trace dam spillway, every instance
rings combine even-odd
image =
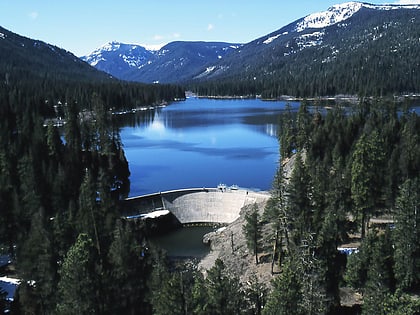
[[[197,188],[189,188],[162,192],[135,197],[128,198],[123,201],[124,215],[127,217],[134,217],[138,215],[144,215],[153,212],[166,210],[173,214],[181,224],[199,223],[231,223],[239,217],[241,209],[245,206],[267,200],[271,196],[266,192],[260,192],[244,189]]]

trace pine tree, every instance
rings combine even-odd
[[[99,234],[98,230],[100,226],[98,224],[98,219],[97,210],[98,206],[96,201],[97,195],[96,184],[93,177],[90,172],[87,170],[81,186],[80,185],[79,203],[78,218],[79,232],[86,233],[94,239],[99,255],[101,255],[101,246],[99,238]]]
[[[245,294],[247,298],[249,306],[247,308],[250,312],[250,314],[257,315],[261,315],[265,305],[268,293],[268,289],[264,283],[259,281],[257,277],[254,274],[247,283],[245,290]]]
[[[395,246],[395,275],[398,287],[403,290],[408,290],[416,288],[420,285],[420,200],[420,178],[406,180],[400,188],[400,192],[396,202],[395,221],[395,229],[393,235]]]
[[[265,207],[263,216],[265,221],[271,222],[273,245],[271,269],[271,273],[274,274],[274,265],[277,258],[278,260],[278,265],[281,267],[284,254],[284,251],[288,249],[289,243],[288,233],[289,225],[289,221],[286,209],[286,190],[285,175],[283,167],[283,163],[280,163],[273,181],[273,187],[271,191],[271,195]],[[285,246],[285,250],[283,250],[284,245]]]
[[[206,289],[204,276],[200,273],[195,275],[193,288],[192,289],[192,313],[196,315],[203,315],[208,314],[208,304],[207,291]]]
[[[250,212],[245,215],[245,224],[243,227],[243,231],[245,235],[247,242],[248,249],[252,251],[252,252],[255,257],[255,263],[258,264],[258,251],[260,246],[261,234],[261,224],[259,218],[258,208],[257,204],[254,204],[251,209]]]
[[[45,218],[45,212],[42,208],[32,217],[30,230],[27,237],[18,250],[18,268],[23,281],[19,293],[19,300],[23,310],[35,309],[37,313],[50,313],[54,308],[54,301],[56,286],[56,269],[55,256],[53,250],[52,237],[47,224],[52,224],[51,220]]]
[[[290,104],[286,104],[285,113],[281,116],[280,129],[279,137],[280,147],[280,155],[282,160],[290,158],[296,148],[295,126],[291,106]]]
[[[214,266],[207,272],[207,277],[202,281],[197,281],[193,290],[194,292],[194,309],[196,315],[234,315],[239,314],[244,302],[240,286],[237,278],[228,275],[223,262],[219,259],[217,259]]]
[[[172,314],[175,315],[187,315],[191,313],[190,306],[190,287],[188,282],[187,284],[186,274],[177,271],[170,273],[166,271],[160,275],[159,286],[151,293],[152,297],[153,314],[160,315]]]
[[[66,315],[91,314],[96,314],[95,295],[95,286],[93,264],[93,243],[87,234],[80,234],[75,243],[69,250],[65,258],[60,267],[59,274],[57,308],[57,313]]]
[[[147,283],[147,278],[151,268],[149,260],[148,245],[145,238],[143,226],[135,228],[133,223],[126,221],[117,221],[114,232],[113,240],[108,253],[108,258],[110,265],[110,280],[108,286],[110,293],[111,307],[115,313],[134,314],[138,312],[147,310],[146,296],[148,292]]]
[[[306,166],[303,161],[302,155],[299,151],[296,155],[295,163],[287,190],[287,208],[288,216],[290,219],[290,224],[289,228],[294,242],[299,245],[303,235],[306,231],[312,231],[312,210],[310,196],[310,178]]]
[[[363,313],[370,314],[383,314],[384,310],[382,304],[387,295],[394,293],[395,282],[393,272],[393,266],[392,247],[389,230],[386,230],[384,234],[376,235],[370,239],[370,255],[369,260],[370,262],[367,271],[367,277],[364,289],[364,303],[362,307]]]
[[[311,126],[311,117],[308,110],[308,106],[306,100],[303,100],[300,105],[297,115],[296,124],[297,133],[296,138],[296,145],[298,150],[301,151],[308,148],[309,144],[309,130]]]
[[[283,266],[281,274],[274,279],[273,284],[273,290],[268,299],[263,311],[262,315],[303,315],[305,313],[301,306],[302,296],[302,281],[301,274],[297,267],[297,263],[290,258]]]
[[[382,187],[378,181],[382,175],[381,168],[384,157],[381,144],[378,133],[375,131],[370,135],[362,134],[362,135],[355,145],[355,149],[352,155],[351,176],[351,188],[352,198],[354,202],[357,217],[361,227],[361,235],[364,239],[366,232],[366,226],[375,207],[381,199],[381,189]]]

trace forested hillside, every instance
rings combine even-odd
[[[205,277],[192,264],[174,269],[159,250],[149,243],[147,228],[142,222],[129,222],[120,218],[118,201],[129,189],[129,167],[106,104],[98,95],[93,94],[91,99],[93,120],[80,120],[78,102],[68,102],[65,111],[64,138],[52,124],[43,127],[44,121],[31,97],[20,90],[20,98],[13,98],[13,90],[3,89],[1,115],[6,118],[1,125],[0,162],[0,206],[3,212],[0,223],[0,237],[4,251],[13,257],[15,275],[22,280],[11,309],[14,314],[116,314],[340,314],[345,311],[340,305],[339,287],[353,287],[363,295],[362,314],[415,314],[419,312],[420,303],[417,297],[419,285],[419,219],[417,211],[419,205],[420,135],[420,118],[411,111],[383,101],[363,101],[355,107],[336,107],[322,115],[320,108],[303,103],[298,113],[286,111],[281,122],[280,144],[282,161],[296,154],[296,163],[290,178],[285,178],[281,166],[273,183],[272,197],[262,217],[250,215],[243,233],[257,243],[250,242],[250,248],[255,248],[255,254],[270,254],[273,258],[272,285],[254,280],[246,284],[240,283],[235,273],[218,260]],[[358,244],[359,251],[347,257],[336,249],[349,241]],[[373,226],[370,219],[381,215],[394,219],[392,225]],[[258,235],[261,225],[272,230],[272,237],[263,239]]]
[[[264,98],[275,98],[285,95],[304,97],[345,95],[356,95],[381,96],[419,92],[420,80],[419,74],[420,60],[418,40],[420,28],[420,11],[418,7],[385,9],[380,6],[361,4],[361,8],[342,22],[319,26],[307,25],[303,28],[299,26],[303,19],[292,23],[270,34],[245,45],[219,62],[209,65],[191,81],[191,88],[201,95],[260,95]],[[354,5],[354,2],[342,5]]]
[[[36,80],[63,81],[75,81],[79,82],[100,81],[105,81],[110,80],[110,76],[90,66],[69,52],[44,42],[35,40],[21,36],[10,31],[0,27],[0,80],[11,83],[26,81],[32,82]]]
[[[338,308],[340,287],[352,287],[363,296],[362,314],[418,314],[420,310],[420,301],[417,296],[420,285],[420,249],[418,239],[420,235],[418,209],[420,188],[420,120],[417,114],[405,108],[397,109],[396,104],[379,101],[362,101],[355,107],[335,107],[323,116],[316,106],[310,111],[304,102],[296,116],[291,113],[285,115],[281,123],[282,131],[280,137],[282,159],[288,159],[292,154],[297,156],[291,177],[286,179],[280,166],[273,185],[272,199],[267,208],[263,222],[271,224],[275,241],[273,256],[278,259],[276,264],[281,267],[281,274],[273,281],[274,289],[262,314],[341,314],[346,310]],[[338,252],[337,247],[348,244],[359,249],[347,256]],[[379,217],[391,219],[382,224],[370,219]],[[349,314],[359,314],[360,310],[354,307]]]
[[[128,164],[109,107],[133,107],[141,99],[137,97],[149,93],[150,99],[141,102],[151,102],[170,101],[175,94],[169,87],[132,85],[121,83],[98,85],[76,84],[79,89],[67,90],[68,85],[56,81],[56,84],[36,91],[37,83],[30,88],[24,85],[1,84],[0,95],[0,113],[2,120],[0,127],[0,208],[2,212],[0,220],[0,241],[2,254],[8,254],[12,261],[12,269],[1,271],[22,280],[11,308],[13,314],[85,314],[93,312],[100,314],[124,313],[128,310],[150,309],[144,297],[146,280],[152,259],[146,259],[147,244],[143,227],[120,219],[119,200],[127,195],[130,189]],[[52,121],[45,126],[46,117],[55,117],[57,103],[62,111],[63,129],[54,126]],[[130,294],[135,295],[135,300],[131,300]]]
[[[10,310],[14,314],[112,314],[151,309],[144,297],[146,280],[152,259],[146,259],[147,244],[143,226],[120,220],[119,200],[128,194],[130,187],[129,179],[130,172],[118,131],[114,124],[111,110],[124,110],[168,102],[185,97],[183,89],[177,86],[134,84],[115,80],[82,62],[70,54],[48,44],[21,37],[1,28],[0,41],[0,134],[0,253],[9,257],[13,264],[2,266],[1,274],[18,278],[20,283],[12,304],[1,291],[0,307],[2,311]],[[55,120],[50,118],[60,119],[62,130],[54,124]]]
[[[185,97],[184,92],[179,86],[159,85],[149,85],[137,83],[130,83],[114,79],[107,74],[97,70],[68,52],[49,44],[20,36],[0,27],[0,82],[1,92],[4,96],[3,101],[18,111],[26,111],[29,102],[44,116],[55,115],[54,106],[59,102],[63,104],[67,103],[76,102],[79,110],[93,108],[92,95],[96,93],[108,108],[123,109],[131,109],[140,106],[162,103]]]

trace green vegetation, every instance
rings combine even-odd
[[[129,170],[118,132],[114,127],[109,107],[123,109],[170,100],[182,96],[178,86],[148,86],[117,82],[95,82],[91,84],[55,82],[22,82],[12,84],[5,82],[1,84],[0,111],[2,119],[0,134],[0,240],[14,259],[17,275],[22,280],[11,310],[15,314],[329,314],[341,313],[340,286],[352,287],[363,295],[363,314],[417,314],[420,310],[420,303],[416,296],[420,283],[420,226],[419,222],[420,120],[416,114],[381,100],[362,101],[357,106],[345,107],[337,106],[322,115],[319,108],[304,102],[296,114],[288,107],[282,119],[279,137],[282,159],[273,184],[272,196],[262,217],[253,207],[247,216],[243,232],[257,264],[259,253],[271,258],[272,283],[261,283],[255,278],[244,284],[219,259],[205,276],[191,265],[173,266],[149,243],[147,227],[141,222],[120,219],[119,200],[129,192]],[[348,242],[359,243],[359,251],[347,257],[336,248]],[[59,110],[65,122],[62,135],[51,121],[44,127],[45,118],[57,117]],[[395,221],[387,227],[373,225],[371,217],[385,216]],[[283,162],[294,158],[294,170],[286,177]]]
[[[16,276],[22,279],[10,309],[13,314],[181,314],[203,315],[226,314],[338,314],[348,312],[367,314],[420,314],[420,260],[420,118],[404,106],[400,108],[383,100],[361,100],[358,105],[345,107],[337,105],[326,113],[304,101],[296,114],[288,106],[280,122],[280,164],[273,182],[272,195],[261,217],[254,206],[246,217],[243,233],[257,264],[259,255],[271,258],[272,283],[261,283],[256,277],[244,284],[219,258],[205,276],[192,265],[181,266],[170,264],[159,250],[149,244],[147,228],[142,221],[121,220],[119,200],[126,196],[130,188],[128,166],[118,132],[114,127],[111,110],[125,110],[184,98],[184,91],[178,86],[134,84],[115,80],[88,67],[70,54],[50,45],[24,38],[0,28],[8,39],[1,41],[0,90],[0,242],[13,259]],[[256,95],[271,98],[286,94],[301,96],[331,95],[344,92],[361,95],[382,95],[415,91],[420,80],[412,65],[418,65],[418,54],[409,48],[418,46],[418,19],[407,17],[399,23],[389,23],[398,17],[383,17],[378,30],[378,16],[359,29],[356,19],[348,36],[337,36],[332,28],[326,36],[324,46],[275,60],[272,54],[247,52],[260,60],[246,74],[242,73],[194,87],[202,95]],[[341,287],[350,287],[363,296],[363,305],[349,310],[340,305]],[[331,47],[338,47],[340,40],[356,51],[341,49],[337,58],[328,59]],[[350,243],[359,250],[348,256],[338,251],[339,246]],[[393,223],[377,224],[371,218],[389,218]],[[285,163],[293,159],[295,165],[290,173],[285,172]],[[1,312],[7,307],[3,292],[0,292]],[[54,125],[54,121],[65,121],[62,132]],[[365,41],[372,45],[354,45]],[[367,35],[366,28],[376,31]],[[402,33],[407,40],[400,41]]]
[[[266,216],[278,243],[272,257],[278,255],[277,266],[281,273],[273,282],[273,290],[264,310],[269,314],[290,314],[291,309],[297,314],[339,314],[344,311],[339,303],[339,287],[344,286],[352,287],[363,295],[362,314],[417,314],[420,310],[420,302],[417,297],[420,282],[417,276],[420,272],[418,239],[420,230],[418,223],[420,158],[420,142],[407,139],[419,139],[420,119],[416,114],[406,110],[399,114],[395,105],[379,100],[370,102],[362,102],[356,107],[335,107],[321,116],[318,107],[313,107],[313,113],[308,112],[305,101],[294,119],[290,119],[291,113],[287,110],[283,119],[285,126],[279,136],[284,160],[293,158],[295,162],[290,178],[286,178],[281,166],[274,182],[272,197],[266,208]],[[347,256],[338,252],[337,247],[347,243],[352,243],[359,247],[359,251]],[[393,224],[374,225],[371,217],[393,218]],[[410,148],[405,144],[410,140]]]
[[[146,297],[148,275],[152,269],[152,250],[148,244],[145,227],[139,223],[121,221],[120,217],[119,200],[127,195],[130,189],[129,170],[117,129],[114,125],[110,109],[128,109],[171,101],[175,98],[184,96],[182,90],[177,86],[143,85],[113,81],[71,82],[64,79],[55,82],[48,80],[35,81],[23,77],[17,81],[0,82],[0,114],[2,118],[0,129],[0,206],[2,213],[0,220],[0,242],[13,259],[17,277],[21,280],[11,311],[15,314],[86,314],[91,313],[106,314],[142,312],[146,313],[151,309]],[[60,131],[50,119],[59,117],[65,122]],[[11,78],[17,76],[20,72],[14,72]]]
[[[245,219],[246,223],[243,227],[243,231],[247,240],[247,244],[248,248],[252,251],[255,257],[255,263],[258,264],[258,251],[260,246],[261,238],[261,224],[259,219],[258,208],[256,204],[254,204],[250,212],[245,215]]]

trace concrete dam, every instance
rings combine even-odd
[[[127,218],[139,218],[154,214],[161,215],[172,213],[181,224],[200,223],[231,223],[239,217],[241,209],[245,206],[267,200],[271,196],[266,192],[259,192],[243,189],[233,189],[227,188],[194,188],[174,190],[156,193],[135,197],[128,198],[123,201],[124,216]]]

